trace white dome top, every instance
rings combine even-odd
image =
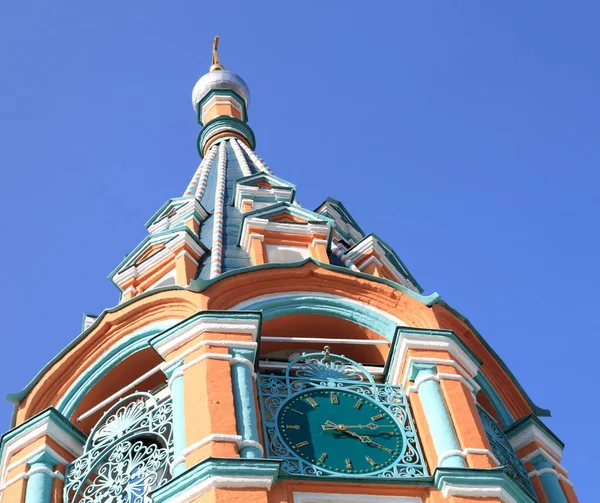
[[[192,93],[192,102],[195,110],[198,111],[198,105],[203,98],[211,91],[217,89],[224,89],[233,91],[243,99],[248,109],[250,95],[248,87],[242,78],[232,72],[225,70],[216,70],[203,75],[198,81],[194,87]]]

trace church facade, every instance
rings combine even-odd
[[[578,500],[561,460],[564,444],[539,420],[550,413],[536,406],[495,352],[468,320],[435,294],[427,296],[395,251],[378,235],[365,233],[341,202],[330,198],[311,211],[296,203],[296,186],[278,177],[256,153],[254,134],[248,123],[249,89],[241,77],[223,68],[218,59],[216,39],[211,69],[195,85],[191,98],[201,129],[197,142],[201,161],[182,195],[168,200],[146,223],[148,235],[108,276],[121,292],[118,304],[98,316],[86,315],[80,336],[44,367],[25,389],[8,397],[15,404],[11,429],[2,436],[0,462],[0,503],[467,503],[574,503]]]

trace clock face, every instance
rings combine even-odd
[[[292,397],[281,407],[277,419],[277,423],[280,433],[288,448],[304,460],[326,470],[349,474],[366,474],[381,470],[392,464],[401,454],[403,446],[403,438],[399,425],[389,412],[374,401],[359,394],[339,389],[318,388],[305,391]]]

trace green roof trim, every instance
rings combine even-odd
[[[348,223],[354,227],[364,237],[365,233],[341,201],[328,197],[325,201],[318,206],[315,211],[322,207],[327,203],[329,203],[334,207],[346,221]]]
[[[171,198],[166,201],[150,218],[145,224],[145,227],[148,228],[157,221],[161,219],[167,212],[169,208],[177,210],[191,200],[195,200],[194,195],[184,196],[176,198]],[[207,216],[211,215],[202,205],[200,201],[196,201],[200,206]],[[203,219],[199,218],[200,222]],[[197,215],[199,217],[202,215]]]
[[[326,270],[335,271],[387,285],[414,298],[428,307],[441,300],[439,294],[435,293],[428,296],[423,296],[397,283],[386,279],[374,277],[368,274],[353,271],[343,267],[319,262],[311,258],[300,262],[290,263],[265,264],[241,268],[226,272],[215,278],[210,280],[197,279],[192,281],[189,287],[185,287],[174,285],[156,288],[138,295],[113,307],[103,310],[90,327],[81,333],[43,367],[35,376],[21,391],[8,394],[5,399],[15,404],[12,421],[13,425],[16,414],[16,407],[29,393],[33,388],[50,369],[56,363],[74,347],[84,340],[88,335],[92,331],[100,324],[107,314],[116,312],[141,299],[167,291],[173,291],[182,290],[200,293],[213,285],[230,277],[260,270],[287,268],[299,268],[310,262]]]
[[[515,376],[508,368],[504,362],[500,357],[485,340],[483,337],[468,319],[455,309],[443,300],[440,298],[434,303],[436,303],[446,308],[461,320],[466,323],[478,339],[497,362],[508,376],[516,387],[520,391],[535,414],[542,417],[551,417],[551,412],[547,409],[541,408],[535,404],[520,384]]]

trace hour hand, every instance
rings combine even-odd
[[[322,429],[326,431],[329,430],[340,430],[340,428],[343,429],[343,425],[338,425],[329,420],[326,421],[326,422],[322,424]]]

